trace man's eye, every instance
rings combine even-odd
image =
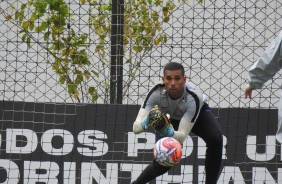
[[[166,80],[171,80],[171,77],[166,77]]]

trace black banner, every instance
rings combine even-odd
[[[132,125],[141,106],[135,105],[70,104],[57,104],[22,102],[0,102],[1,145],[0,154],[0,183],[38,183],[81,184],[90,183],[97,183],[126,184],[138,176],[141,172],[153,159],[154,136],[153,131],[135,135],[132,131]],[[224,134],[223,163],[219,183],[265,183],[269,184],[282,182],[282,175],[281,148],[275,139],[277,123],[277,110],[271,109],[251,109],[228,108],[224,109],[212,109],[220,124]],[[204,183],[205,142],[191,133],[184,143],[182,161],[170,171],[157,179],[152,183]]]

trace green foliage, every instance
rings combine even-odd
[[[70,96],[80,102],[86,93],[94,103],[99,98],[98,93],[98,87],[86,85],[89,81],[99,77],[99,72],[88,68],[93,68],[88,51],[93,41],[89,34],[83,33],[71,25],[75,25],[74,15],[71,14],[70,6],[63,0],[29,0],[25,3],[23,3],[19,9],[15,11],[14,19],[21,28],[20,32],[22,41],[26,42],[30,49],[32,40],[36,43],[40,43],[34,34],[37,33],[43,34],[44,41],[50,43],[49,47],[44,47],[48,53],[52,55],[52,59],[49,61],[52,66],[53,71],[58,75],[59,83],[66,86]],[[125,84],[128,86],[138,69],[141,61],[132,58],[138,53],[142,56],[150,52],[155,45],[166,43],[168,38],[163,29],[163,24],[168,23],[171,15],[176,6],[172,0],[125,0],[124,7],[124,33],[123,37],[124,51],[128,52],[130,58],[125,62],[129,64],[132,72],[129,79]],[[111,0],[106,5],[97,0],[78,0],[79,6],[89,6],[88,12],[89,16],[88,22],[89,28],[95,35],[99,41],[95,41],[94,50],[98,58],[95,62],[101,63],[102,65],[109,64],[110,49],[108,44],[111,36],[111,17],[112,13]],[[107,81],[100,83],[100,87],[104,87],[106,92],[109,92],[109,82]],[[13,17],[9,15],[5,17],[7,21],[12,21]],[[111,76],[103,76],[108,80]]]

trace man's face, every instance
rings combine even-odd
[[[182,74],[181,70],[165,70],[164,75],[162,78],[163,82],[165,85],[168,93],[170,97],[176,99],[181,97],[183,93],[185,82],[186,84],[186,77]]]

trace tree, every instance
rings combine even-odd
[[[31,48],[31,40],[39,45],[51,56],[48,61],[51,65],[54,72],[58,75],[59,83],[66,86],[69,93],[74,102],[82,102],[89,97],[93,103],[99,98],[98,91],[98,87],[87,85],[89,81],[99,79],[100,72],[92,68],[92,64],[98,63],[101,65],[108,65],[110,61],[110,45],[109,47],[111,28],[112,1],[107,2],[94,0],[79,0],[79,2],[68,3],[64,0],[29,0],[25,3],[22,3],[19,9],[15,8],[13,15],[5,15],[6,20],[10,21],[20,27],[20,35],[23,41]],[[169,22],[170,16],[176,6],[173,0],[125,0],[124,5],[124,21],[123,50],[130,58],[125,62],[129,64],[131,73],[124,86],[129,86],[140,66],[141,59],[134,58],[136,53],[143,56],[149,53],[155,45],[165,44],[168,38],[161,26]],[[76,21],[80,14],[75,14],[73,9],[83,7],[84,13],[88,15],[85,25],[89,32],[84,32],[76,27]],[[105,93],[109,93],[109,80],[110,76],[107,76],[105,81],[98,81],[98,86],[104,88]],[[92,61],[89,53],[94,53],[97,60]],[[38,40],[34,34],[41,34],[43,40]],[[108,99],[104,99],[104,103],[108,103]],[[124,87],[124,94],[128,89]]]

